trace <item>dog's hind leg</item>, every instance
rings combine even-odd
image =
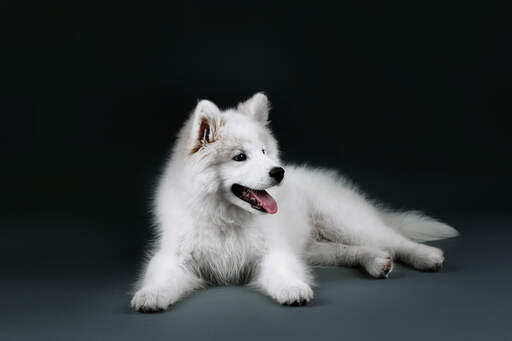
[[[312,241],[307,250],[306,256],[308,261],[311,265],[326,266],[346,266],[350,267],[361,266],[372,276],[376,278],[386,278],[392,270],[392,264],[391,255],[385,251],[374,248],[362,246],[345,245],[340,243]]]
[[[299,170],[297,179],[303,181],[297,181],[298,185],[304,184],[302,188],[307,199],[310,210],[311,223],[319,235],[328,241],[351,245],[364,246],[380,249],[389,252],[393,258],[409,264],[420,270],[430,271],[438,269],[444,261],[442,251],[436,248],[420,244],[409,239],[398,229],[392,227],[382,214],[381,210],[374,205],[342,178],[336,176],[333,172]]]
[[[338,210],[329,211],[324,209],[318,210],[314,219],[314,223],[317,228],[320,235],[327,240],[340,243],[363,246],[385,250],[390,253],[393,258],[411,265],[418,270],[427,271],[433,271],[438,270],[442,265],[444,261],[443,251],[437,248],[415,242],[405,237],[384,223],[372,207],[368,204],[349,202],[344,205],[352,208],[351,212],[342,213]]]
[[[439,269],[442,265],[444,260],[443,253],[440,249],[415,242],[405,237],[384,223],[377,213],[375,208],[371,207],[369,203],[357,202],[350,201],[344,204],[346,209],[348,208],[350,212],[342,210],[326,210],[325,207],[317,211],[313,219],[315,225],[320,235],[327,240],[345,244],[363,246],[384,250],[390,253],[393,258],[411,265],[419,270],[428,271],[434,271]]]

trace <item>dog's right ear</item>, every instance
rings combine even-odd
[[[213,102],[206,100],[200,100],[194,110],[191,137],[191,150],[190,154],[193,154],[210,143],[214,142],[217,138],[217,130],[220,125],[221,113],[218,107]]]

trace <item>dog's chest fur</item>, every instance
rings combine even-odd
[[[188,251],[189,255],[187,264],[199,277],[212,284],[240,284],[247,283],[251,278],[260,259],[265,247],[264,239],[260,231],[253,227],[229,226],[223,228],[211,225],[196,228],[187,239],[187,243],[190,247]]]

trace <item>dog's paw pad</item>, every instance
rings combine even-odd
[[[393,263],[390,257],[384,257],[386,258],[379,257],[371,259],[371,261],[366,264],[365,267],[368,272],[372,277],[379,278],[387,278],[391,272],[393,268]]]
[[[392,269],[392,262],[390,258],[385,264],[384,266],[383,273],[386,278],[391,271]]]

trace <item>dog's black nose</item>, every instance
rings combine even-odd
[[[281,167],[275,167],[270,170],[269,175],[270,177],[274,178],[277,182],[281,182],[284,176],[285,170]]]

